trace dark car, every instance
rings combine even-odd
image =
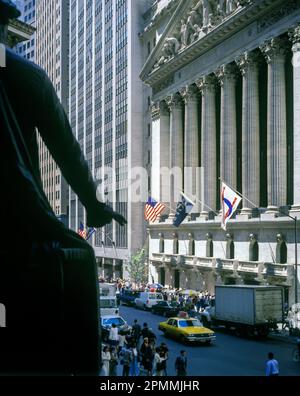
[[[151,312],[154,314],[162,315],[166,317],[172,317],[177,315],[180,310],[178,303],[176,302],[160,301],[151,308]]]
[[[131,333],[131,327],[127,323],[121,316],[117,315],[106,315],[101,317],[101,335],[102,341],[107,341],[109,336],[110,329],[113,323],[114,324],[115,324],[119,331],[119,334],[128,335]]]
[[[138,291],[123,289],[125,290],[121,290],[119,297],[120,305],[124,304],[130,306],[134,306],[135,304],[135,299],[139,297],[140,296],[140,292]]]

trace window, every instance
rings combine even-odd
[[[165,237],[161,236],[159,242],[159,253],[164,253],[165,244],[164,243],[164,238]]]
[[[175,237],[173,243],[173,254],[178,254],[179,250],[179,244],[178,237]]]
[[[278,233],[277,237],[276,256],[276,262],[279,263],[283,264],[287,262],[287,247],[282,235]]]
[[[190,234],[189,237],[188,254],[188,255],[193,256],[195,255],[195,243],[194,238],[192,234]]]
[[[206,245],[206,257],[213,257],[213,242],[211,234],[208,233],[206,236],[207,240]]]
[[[258,243],[254,235],[250,233],[249,255],[249,261],[258,261],[259,259],[259,250]]]
[[[226,259],[234,259],[234,242],[232,238],[233,237],[229,235],[228,237],[227,235],[226,252]]]

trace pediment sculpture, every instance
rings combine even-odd
[[[244,6],[250,2],[250,0],[194,0],[191,7],[186,15],[180,19],[180,21],[170,36],[165,39],[160,55],[160,56],[154,66],[154,69],[159,67],[163,64],[167,62],[179,52],[183,50],[188,46],[205,36],[210,30],[221,23],[221,22],[238,9]]]

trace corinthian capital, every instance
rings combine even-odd
[[[269,40],[259,47],[263,54],[268,64],[269,63],[270,63],[278,58],[283,58],[287,52],[289,48],[289,43],[286,37],[277,37]]]
[[[235,81],[238,76],[238,68],[236,64],[234,63],[229,63],[231,64],[222,65],[215,73],[216,77],[219,79],[221,86],[223,85],[225,81],[232,80],[230,81]]]
[[[240,70],[242,75],[245,75],[249,70],[253,70],[257,69],[261,62],[262,58],[262,56],[259,50],[255,50],[255,51],[248,52],[244,52],[240,57],[238,57],[235,61]]]
[[[166,102],[170,110],[174,109],[175,108],[181,108],[182,106],[182,98],[180,94],[179,93],[175,93],[166,98]]]
[[[170,112],[169,111],[168,107],[165,101],[163,99],[163,101],[152,103],[151,108],[151,116],[153,120],[157,119],[158,118],[162,115],[166,115]]]
[[[196,84],[192,84],[183,88],[180,92],[181,96],[183,99],[186,104],[189,101],[197,101],[199,97],[199,92],[197,87]]]
[[[292,49],[294,52],[300,51],[300,24],[296,25],[298,26],[295,26],[289,30],[288,34],[289,36],[289,38],[292,43],[293,44]]]
[[[202,94],[203,95],[209,92],[214,92],[216,87],[217,82],[217,78],[212,74],[211,74],[203,77],[196,81],[196,83],[198,87]]]

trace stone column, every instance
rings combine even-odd
[[[170,160],[169,158],[170,152],[169,148],[170,140],[170,115],[168,107],[165,101],[161,101],[161,102],[153,104],[151,111],[152,119],[152,154],[151,177],[151,193],[154,199],[158,199],[162,202],[169,204],[170,177],[159,177],[164,174],[162,168],[169,169],[169,164]]]
[[[237,66],[233,63],[231,63],[220,67],[216,72],[216,75],[220,81],[221,89],[221,118],[220,155],[220,171],[221,179],[225,182],[229,184],[234,188],[236,188],[237,180],[237,167],[236,124],[236,88]]]
[[[183,188],[183,167],[184,163],[183,146],[183,111],[182,100],[180,94],[176,93],[167,98],[167,102],[170,109],[170,138],[169,142],[170,158],[170,169],[174,176],[170,180],[170,205],[173,210],[176,210],[177,203],[179,198],[180,192]]]
[[[201,127],[202,133],[201,138],[201,164],[203,175],[203,187],[202,185],[203,194],[201,200],[203,204],[201,210],[201,217],[207,217],[209,209],[216,210],[217,182],[217,168],[216,163],[217,163],[216,140],[216,97],[215,99],[216,91],[216,79],[214,75],[208,75],[197,81],[197,85],[201,91],[202,97],[202,114]]]
[[[258,207],[260,203],[260,135],[259,112],[259,62],[261,55],[258,50],[251,52],[245,52],[236,62],[240,69],[243,77],[243,96],[242,119],[242,194],[246,197]],[[248,200],[243,199],[243,205],[242,214],[251,215],[251,205]]]
[[[199,170],[200,172],[199,150],[200,150],[199,143],[199,92],[196,85],[193,84],[188,86],[181,91],[185,106],[184,140],[184,191],[192,200],[195,195],[200,200],[200,177]],[[199,212],[199,207],[198,202],[196,202],[192,212]]]
[[[278,207],[287,204],[287,147],[286,114],[286,93],[285,70],[285,57],[287,50],[287,40],[283,38],[273,38],[260,47],[264,55],[268,64],[268,94],[267,145],[267,165],[268,179],[267,183],[268,189],[268,212],[274,214],[278,213]]]
[[[300,219],[300,116],[299,118],[300,110],[300,23],[298,26],[293,28],[289,33],[290,39],[292,41],[293,61],[294,96],[293,100],[294,110],[294,136],[293,147],[294,153],[293,157],[294,164],[293,168],[294,180],[294,188],[293,192],[294,196],[292,212],[297,212]]]

